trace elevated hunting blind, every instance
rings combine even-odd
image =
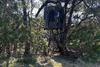
[[[44,9],[44,29],[62,29],[64,26],[62,19],[63,21],[63,18],[61,15],[63,14],[61,14],[61,10],[56,6],[46,6]]]

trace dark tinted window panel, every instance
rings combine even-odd
[[[61,16],[59,9],[55,6],[46,6],[44,9],[44,29],[62,29],[64,26],[63,22],[60,20],[62,19]]]

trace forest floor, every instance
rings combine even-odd
[[[16,60],[17,59],[14,60],[13,58],[10,62],[12,61],[12,64],[8,64],[10,65],[7,67],[100,67],[100,63],[96,63],[88,62],[84,61],[79,58],[73,58],[69,56],[65,55],[61,55],[58,53],[54,54],[51,58],[50,56],[45,56],[41,55],[43,56],[39,55],[36,57],[37,61],[34,65],[33,61],[30,65],[30,63],[26,64],[18,63],[20,64],[16,63],[18,64],[14,63]],[[0,67],[6,67],[8,66],[3,65],[1,66]],[[32,58],[31,57],[31,59],[32,59]],[[21,62],[22,62],[22,61],[21,60]]]
[[[62,55],[62,57],[60,54],[60,56],[46,57],[39,57],[38,59],[38,63],[36,67],[100,67],[100,65],[95,63],[93,63],[85,62],[80,59],[79,58],[75,59],[68,58]],[[39,65],[38,66],[38,64],[39,64]]]

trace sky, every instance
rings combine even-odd
[[[35,15],[37,13],[38,9],[39,8],[34,8],[32,13]],[[40,4],[42,3],[38,0],[33,1],[39,4]]]
[[[33,10],[33,14],[36,14],[38,10],[38,8],[34,8]],[[39,0],[35,0],[34,2],[39,2]]]
[[[37,13],[38,9],[39,8],[34,8],[32,13],[35,15]]]
[[[35,2],[38,2],[40,0],[35,0]]]

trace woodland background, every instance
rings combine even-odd
[[[68,50],[75,53],[75,55],[71,55],[70,57],[72,58],[75,57],[80,58],[85,61],[99,62],[100,62],[100,0],[51,0],[39,0],[41,1],[40,3],[36,2],[33,0],[0,0],[0,65],[6,67],[16,67],[20,65],[29,65],[27,67],[30,65],[32,66],[32,65],[37,63],[37,57],[40,56],[44,56],[45,54],[44,52],[48,50],[47,44],[48,42],[45,38],[45,41],[42,37],[42,35],[47,33],[48,30],[45,32],[43,28],[43,10],[40,12],[42,13],[37,16],[39,17],[35,17],[34,13],[33,15],[34,8],[40,8],[40,4],[44,4],[47,2],[52,4],[53,2],[56,3],[60,3],[57,5],[61,6],[62,1],[66,4],[62,7],[64,9],[65,13],[64,18],[65,18],[64,22],[66,22],[66,26],[64,30],[66,37],[67,38],[63,41],[67,43],[66,44]]]

